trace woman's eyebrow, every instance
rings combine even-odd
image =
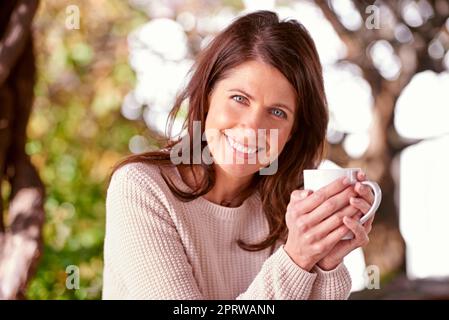
[[[234,91],[239,92],[247,96],[248,96],[249,99],[254,100],[254,97],[248,93],[241,89],[235,88],[236,89],[231,89],[227,91]],[[286,109],[292,113],[292,114],[294,113],[292,109],[289,106],[282,103],[275,103],[275,105],[277,105]]]
[[[231,89],[227,91],[236,91],[242,93],[246,95],[251,99],[254,100],[254,97],[248,93],[240,89]]]

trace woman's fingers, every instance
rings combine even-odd
[[[374,201],[374,195],[370,187],[361,183],[361,182],[366,180],[366,174],[362,171],[361,170],[357,172],[357,180],[360,181],[356,183],[354,188],[357,193],[369,203],[372,204]]]
[[[371,205],[364,199],[355,197],[351,197],[350,200],[350,204],[361,211],[363,213],[367,213],[371,207]]]
[[[350,200],[350,204],[361,211],[364,214],[368,212],[371,207],[372,206],[365,201],[365,200],[358,198],[354,198],[353,196]],[[368,233],[370,232],[372,228],[372,224],[374,219],[374,216],[373,216],[365,222],[363,226],[364,226],[366,232]]]
[[[333,247],[338,243],[341,241],[344,236],[348,234],[349,230],[347,226],[343,225],[342,225],[328,234],[322,241],[322,246],[326,248],[329,247]],[[344,241],[346,241],[347,240],[342,240]]]
[[[314,191],[308,190],[303,190],[297,189],[292,192],[290,196],[290,201],[287,207],[287,211],[289,211],[292,213],[291,216],[293,218],[297,218],[307,213],[306,211],[302,210],[301,209],[301,205],[302,201],[308,197]]]
[[[339,193],[349,186],[350,182],[348,178],[343,177],[320,189],[305,198],[305,199],[298,201],[295,200],[293,205],[298,213],[298,214],[309,213],[320,205],[328,199],[334,195]]]
[[[357,213],[361,212],[356,208],[350,205],[349,205],[336,212],[327,218],[316,225],[306,233],[306,237],[308,237],[312,240],[319,240],[324,238],[330,233],[338,227],[343,225],[342,221],[344,216],[358,216]]]
[[[321,241],[319,246],[324,250],[332,249],[330,250],[337,250],[332,254],[336,255],[335,260],[343,259],[348,253],[359,247],[366,245],[369,241],[367,234],[363,226],[360,225],[358,221],[358,214],[355,218],[343,217],[344,225],[339,227],[333,231],[325,238]],[[347,235],[351,231],[355,235],[354,239],[348,240],[342,240],[343,237]],[[338,247],[334,247],[337,245],[338,243]]]
[[[321,233],[311,232],[316,226],[337,212],[342,208],[349,207],[348,211],[352,215],[360,210],[348,204],[350,197],[357,195],[353,186],[348,178],[343,177],[311,194],[308,190],[295,190],[291,195],[286,214],[286,223],[289,231],[287,240],[284,248],[299,266],[308,271],[318,261],[328,254],[349,230],[346,226],[341,224],[341,218],[334,218],[330,221],[336,224],[334,225],[329,222],[324,227],[320,226]],[[343,242],[338,246],[338,250],[344,253],[352,242],[347,244]]]
[[[372,224],[374,220],[374,216],[372,217],[365,222],[363,226],[364,226],[366,233],[369,234],[372,228]]]
[[[350,231],[352,231],[354,235],[354,239],[350,240],[354,245],[356,247],[360,246],[364,246],[369,243],[369,239],[364,227],[360,224],[358,220],[347,217],[343,217],[343,222],[347,227]]]
[[[343,224],[329,233],[328,235],[324,237],[323,242],[323,246],[334,246],[341,241],[343,237],[347,235],[352,230],[347,227],[347,225]],[[351,219],[349,215],[344,216],[342,220],[349,219],[356,222],[358,225],[358,221],[363,215],[360,211],[356,210],[355,215],[352,211],[352,217]],[[342,247],[344,248],[352,248],[353,242],[344,240],[345,246]]]
[[[367,185],[365,185],[359,182],[358,181],[355,185],[355,188],[354,188],[357,193],[369,203],[373,203],[374,201],[374,195],[372,189]]]
[[[357,173],[357,180],[360,181],[365,181],[366,179],[366,174],[361,170],[360,169]]]
[[[303,189],[305,190],[299,189],[297,189],[293,191],[290,196],[290,203],[293,204],[300,202],[301,202],[305,199],[311,194],[314,192],[311,190]]]
[[[329,217],[335,214],[340,210],[344,208],[349,204],[349,200],[351,196],[355,195],[354,191],[352,187],[348,187],[337,195],[333,196],[324,202],[306,217],[307,223],[311,226],[317,225],[324,220]]]
[[[297,189],[292,192],[290,197],[290,201],[301,201],[303,200],[313,192],[313,191],[305,189],[304,190],[298,189]]]

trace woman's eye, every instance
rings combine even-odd
[[[285,118],[287,117],[286,113],[283,110],[279,109],[273,109],[272,111],[272,115],[273,113],[276,117]]]
[[[239,103],[243,103],[245,99],[243,96],[237,95],[235,95],[231,97],[233,100]]]

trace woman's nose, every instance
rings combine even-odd
[[[263,129],[264,127],[264,115],[263,108],[261,107],[254,107],[256,108],[251,108],[248,112],[243,115],[240,120],[242,127],[249,129],[255,130],[256,134],[258,129]]]

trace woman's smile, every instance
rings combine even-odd
[[[261,151],[265,148],[261,147],[256,146],[258,145],[253,145],[249,146],[248,144],[245,144],[238,142],[239,140],[235,138],[225,134],[223,134],[227,143],[228,147],[238,156],[245,159],[257,157],[256,156],[260,150]]]

